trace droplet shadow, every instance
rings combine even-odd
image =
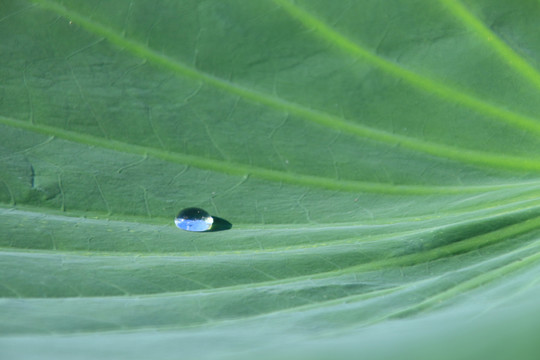
[[[212,227],[208,230],[205,232],[216,232],[221,231],[228,230],[232,228],[232,224],[226,220],[222,218],[216,216],[212,216],[214,220]]]

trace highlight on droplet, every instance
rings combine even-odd
[[[214,221],[213,217],[206,211],[202,209],[194,207],[190,207],[182,210],[175,219],[175,223],[177,227],[183,230],[197,232],[201,232],[205,231],[210,230]]]

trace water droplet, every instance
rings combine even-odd
[[[189,231],[200,232],[209,230],[212,226],[214,219],[209,213],[202,209],[193,207],[194,208],[187,208],[182,210],[175,219],[175,223],[178,228]]]

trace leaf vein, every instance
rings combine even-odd
[[[289,112],[303,119],[337,130],[352,134],[361,138],[367,138],[384,143],[402,146],[412,150],[436,156],[474,164],[522,170],[540,170],[540,159],[534,158],[509,157],[502,154],[493,154],[470,150],[466,150],[396,134],[348,121],[336,116],[312,109],[260,92],[255,91],[205,73],[155,51],[144,45],[115,33],[114,31],[63,6],[47,0],[33,0],[45,8],[72,19],[89,31],[106,38],[113,44],[129,51],[134,55],[150,61],[177,74],[201,81],[224,91],[237,95],[254,102],[282,111]],[[504,109],[497,108],[484,102],[468,96],[459,91],[442,86],[436,86],[434,81],[422,77],[379,58],[372,54],[370,58],[386,69],[397,74],[401,77],[427,89],[435,91],[441,95],[478,109],[496,117],[502,117],[511,123],[540,134],[540,124],[528,118]],[[301,19],[316,23],[331,32],[331,39],[339,37],[341,43],[362,54],[367,52],[338,35],[326,26],[313,18],[302,10],[287,2],[276,0],[294,14],[300,14]]]
[[[372,52],[361,45],[352,41],[309,13],[307,10],[303,9],[287,0],[273,0],[279,5],[291,16],[310,28],[315,29],[314,33],[333,45],[338,47],[351,56],[363,59],[370,64],[404,81],[421,90],[438,96],[444,100],[456,103],[514,126],[540,135],[540,123],[538,119],[509,110],[481,99],[460,89],[451,87],[429,77],[411,71]],[[525,70],[525,65],[520,61],[519,66]],[[528,75],[531,70],[526,70]],[[511,59],[516,61],[515,56]],[[498,44],[497,46],[504,47]]]

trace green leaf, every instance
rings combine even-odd
[[[9,359],[120,359],[252,359],[267,358],[318,359],[355,358],[448,359],[534,359],[538,351],[540,274],[540,41],[536,33],[540,15],[539,1],[453,0],[396,2],[373,0],[150,1],[6,0],[0,7],[0,328],[0,356]],[[173,219],[182,208],[200,207],[233,224],[230,230],[194,234],[176,229]]]

